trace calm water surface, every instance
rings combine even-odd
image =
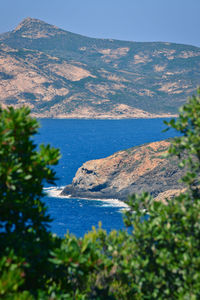
[[[171,130],[164,133],[161,131],[167,127],[163,123],[163,119],[148,119],[116,120],[62,120],[40,119],[41,126],[39,133],[35,138],[37,143],[50,143],[51,145],[60,149],[62,157],[59,163],[55,168],[58,177],[57,184],[57,188],[49,187],[45,188],[49,192],[49,196],[44,199],[48,207],[48,212],[54,220],[50,230],[62,237],[68,230],[78,236],[82,236],[94,226],[98,226],[98,222],[102,221],[102,227],[108,231],[123,228],[121,209],[125,206],[118,201],[100,201],[77,199],[59,198],[59,189],[71,182],[78,168],[85,162],[92,159],[102,158],[112,154],[117,151],[145,143],[149,142],[162,140],[177,134]]]

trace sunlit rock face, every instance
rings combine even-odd
[[[146,191],[150,192],[156,199],[160,195],[164,195],[160,199],[164,199],[167,191],[171,196],[177,192],[177,189],[181,189],[182,187],[178,180],[181,177],[182,171],[178,168],[176,159],[164,158],[162,154],[166,153],[170,143],[169,141],[162,141],[145,144],[141,146],[134,147],[124,151],[120,151],[108,157],[101,159],[88,161],[79,168],[71,184],[65,187],[61,195],[70,195],[74,197],[98,199],[99,198],[115,198],[123,200],[126,200],[129,195]]]

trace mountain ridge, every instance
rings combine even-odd
[[[107,39],[90,38],[64,30],[40,20],[31,18],[26,18],[12,31],[0,35],[0,102],[2,106],[12,105],[16,106],[27,105],[31,107],[33,115],[40,117],[69,118],[140,118],[147,118],[176,116],[178,109],[195,90],[199,83],[200,73],[200,48],[194,46],[163,42],[136,42]]]

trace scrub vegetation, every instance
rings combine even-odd
[[[2,67],[0,74],[0,98],[2,104],[18,107],[24,104],[30,107],[33,115],[42,118],[79,118],[102,119],[143,118],[168,117],[177,114],[179,107],[185,103],[185,99],[194,92],[199,83],[200,73],[200,48],[189,45],[161,42],[137,42],[92,38],[80,35],[63,30],[39,20],[31,18],[26,18],[13,30],[4,34],[0,34],[0,59]]]

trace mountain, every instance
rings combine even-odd
[[[2,106],[12,105],[17,106],[24,104],[30,106],[34,115],[40,117],[81,118],[120,118],[170,116],[177,113],[178,109],[194,91],[200,82],[200,48],[188,45],[159,42],[135,42],[106,39],[98,39],[86,37],[63,30],[39,20],[30,18],[26,18],[12,31],[0,35],[0,102]]]
[[[147,190],[153,196],[160,200],[164,200],[165,197],[170,197],[178,193],[182,189],[182,185],[178,181],[183,172],[178,166],[177,158],[164,158],[163,155],[169,147],[170,143],[169,141],[160,141],[146,144],[141,146],[137,146],[123,151],[120,151],[106,158],[89,161],[83,164],[78,170],[71,184],[65,187],[61,194],[77,198],[105,199],[119,199],[125,201],[129,195],[136,193],[140,193]]]

